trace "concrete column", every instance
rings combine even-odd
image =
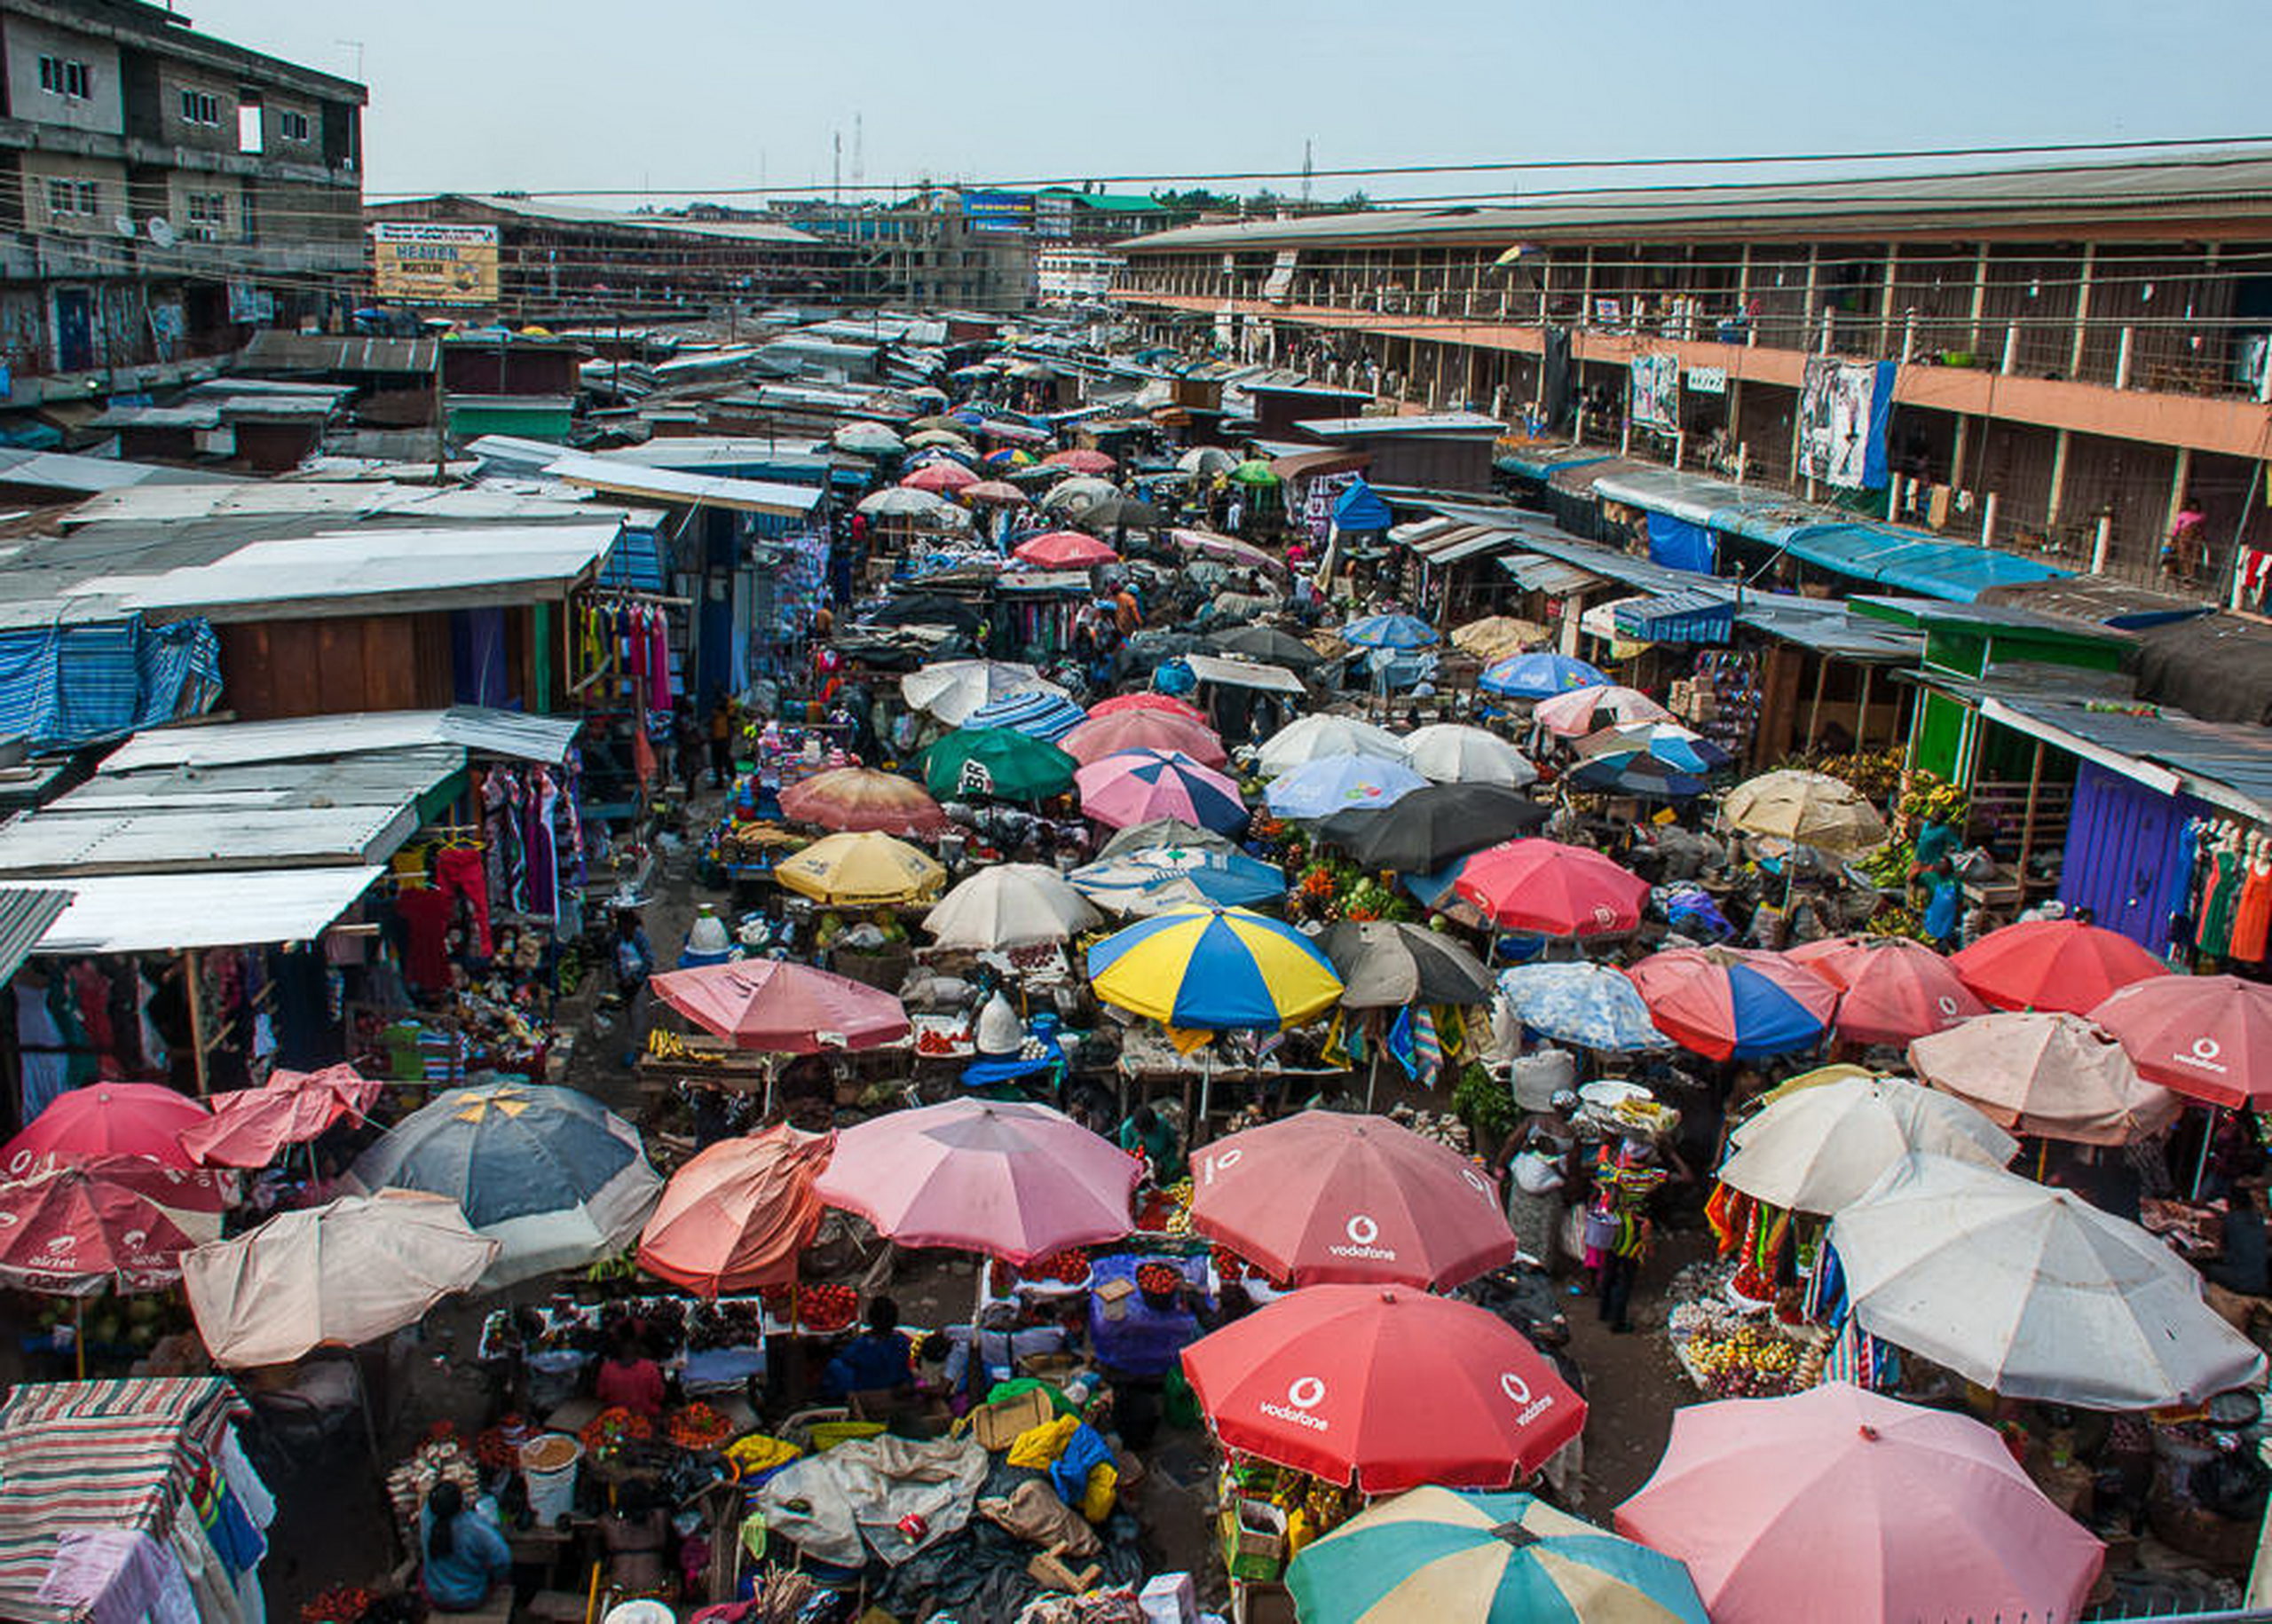
[[[1819,244],[1810,244],[1803,296],[1804,304],[1802,326],[1802,348],[1806,348],[1813,334],[1818,314],[1815,307],[1818,284]]]
[[[2057,430],[2051,469],[2046,519],[2047,530],[2055,528],[2060,522],[2063,502],[2063,486],[2071,444],[2071,431],[2063,427]]]
[[[1976,354],[1984,342],[1983,324],[1985,310],[1989,245],[1984,240],[1976,246],[1969,316],[1969,347]]]
[[[1897,288],[1898,244],[1888,244],[1882,279],[1881,303],[1876,348],[1876,359],[1885,359],[1891,345],[1894,301]]]
[[[2079,378],[2085,362],[2093,285],[2095,244],[2086,242],[2079,264],[2068,374],[2071,378]]]

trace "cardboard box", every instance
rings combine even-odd
[[[1226,1567],[1233,1579],[1270,1581],[1279,1577],[1287,1558],[1287,1525],[1284,1513],[1270,1502],[1240,1496],[1224,1508],[1220,1518]]]
[[[1198,1613],[1194,1580],[1188,1572],[1156,1575],[1148,1580],[1136,1596],[1145,1624],[1197,1624]]]
[[[981,1407],[972,1413],[972,1434],[990,1453],[1007,1450],[1020,1435],[1053,1420],[1056,1411],[1047,1393],[1037,1389]]]
[[[1135,1293],[1136,1288],[1132,1279],[1116,1278],[1096,1285],[1092,1291],[1093,1299],[1102,1305],[1101,1312],[1106,1320],[1117,1320],[1125,1317],[1125,1300]]]

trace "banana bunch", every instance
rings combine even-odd
[[[725,1058],[724,1052],[695,1048],[682,1034],[658,1029],[648,1033],[647,1053],[652,1059],[682,1064],[705,1065],[722,1065]]]

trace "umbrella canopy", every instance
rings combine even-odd
[[[2007,1012],[1984,1016],[1911,1042],[1909,1062],[1923,1082],[1967,1101],[2008,1129],[2021,1134],[2088,1144],[2120,1145],[2148,1136],[2169,1125],[2181,1108],[2181,1096],[2142,1078],[2120,1044],[2086,1018],[2071,1013]]]
[[[1286,876],[1281,867],[1219,847],[1169,844],[1126,849],[1073,871],[1068,878],[1081,895],[1116,915],[1145,917],[1190,905],[1250,906],[1276,900],[1286,891]]]
[[[2091,1012],[2091,1018],[2121,1044],[2142,1078],[2214,1105],[2262,1110],[2272,1100],[2272,989],[2230,975],[2171,976],[2138,981],[2118,989]]]
[[[1211,477],[1217,473],[1227,474],[1237,466],[1239,459],[1221,446],[1197,446],[1185,451],[1178,457],[1177,469],[1187,474]]]
[[[351,1066],[338,1064],[311,1074],[278,1068],[260,1087],[225,1092],[210,1098],[211,1112],[181,1131],[181,1147],[197,1161],[209,1165],[263,1168],[287,1146],[312,1141],[343,1116],[365,1112],[383,1093],[383,1083],[362,1077]]]
[[[946,496],[955,495],[979,483],[978,477],[968,469],[951,460],[942,459],[926,463],[900,481],[901,487]]]
[[[1503,1487],[1547,1461],[1582,1430],[1587,1407],[1527,1341],[1496,1315],[1465,1302],[1391,1286],[1337,1284],[1305,1288],[1246,1315],[1183,1350],[1184,1372],[1223,1446],[1375,1494],[1432,1483],[1471,1487]]]
[[[883,906],[927,900],[944,887],[945,869],[922,851],[889,835],[869,832],[831,834],[775,864],[775,880],[786,888],[827,905]]]
[[[1072,786],[1077,762],[1055,745],[1011,728],[960,728],[931,744],[922,756],[927,784],[936,796],[958,800],[983,797],[1025,801],[1039,800],[1062,792]]]
[[[1089,718],[1093,719],[1134,712],[1154,712],[1205,726],[1207,720],[1203,713],[1185,700],[1155,690],[1142,690],[1113,696],[1088,707]]]
[[[1638,690],[1613,683],[1605,683],[1575,689],[1540,701],[1534,709],[1532,718],[1557,736],[1573,739],[1616,725],[1670,721],[1672,713]]]
[[[1826,981],[1775,954],[1718,947],[1676,950],[1652,955],[1632,966],[1629,973],[1659,1029],[1683,1046],[1713,1060],[1726,1060],[1785,1053],[1817,1044],[1834,1015],[1838,995]]]
[[[1057,1111],[1041,1105],[964,1098],[935,1106],[891,1112],[840,1131],[830,1163],[815,1185],[822,1202],[865,1216],[880,1233],[904,1246],[957,1246],[1022,1265],[1063,1249],[1118,1239],[1132,1232],[1131,1197],[1143,1173],[1137,1160]]]
[[[1372,649],[1408,650],[1430,646],[1440,641],[1434,627],[1425,620],[1412,615],[1399,613],[1379,613],[1352,620],[1338,629],[1341,639],[1353,646]]]
[[[779,792],[781,813],[788,819],[840,832],[877,832],[914,839],[935,840],[953,827],[937,803],[920,785],[900,775],[862,767],[847,767],[817,773]]]
[[[1093,714],[1061,739],[1061,747],[1085,765],[1117,753],[1138,750],[1177,753],[1209,767],[1221,769],[1227,761],[1227,753],[1219,735],[1203,721],[1193,720],[1177,712],[1149,706],[1121,709],[1103,715]]]
[[[1512,744],[1481,728],[1458,723],[1432,723],[1416,729],[1405,738],[1407,765],[1437,783],[1472,783],[1521,788],[1537,781],[1537,769]]]
[[[1823,979],[1842,993],[1833,1027],[1839,1037],[1854,1043],[1900,1045],[1986,1013],[1986,1006],[1963,985],[1947,958],[1924,944],[1905,937],[1831,937],[1790,949],[1784,956]]]
[[[1549,629],[1534,622],[1513,617],[1494,615],[1464,623],[1453,630],[1449,640],[1454,647],[1488,663],[1496,663],[1524,651],[1526,647],[1548,641],[1550,635]]]
[[[1330,962],[1307,937],[1282,922],[1241,909],[1191,907],[1176,909],[1124,928],[1090,948],[1086,963],[1095,996],[1106,1003],[1186,1030],[1270,1029],[1301,1024],[1331,1006],[1342,990]]]
[[[641,1235],[636,1261],[645,1273],[706,1297],[788,1284],[796,1281],[799,1255],[811,1244],[822,1220],[823,1203],[814,1186],[834,1146],[834,1135],[806,1133],[781,1123],[752,1136],[722,1139],[705,1148],[672,1175]]]
[[[1100,915],[1085,896],[1053,868],[1030,863],[1004,863],[984,866],[951,888],[922,921],[942,948],[993,951],[1066,941],[1101,922]]]
[[[1501,973],[1497,984],[1511,1012],[1523,1026],[1557,1041],[1601,1052],[1629,1052],[1669,1049],[1671,1043],[1652,1022],[1646,1005],[1630,978],[1613,966],[1590,961],[1542,961],[1512,967]]]
[[[1653,762],[1683,775],[1703,777],[1728,765],[1732,759],[1726,751],[1676,721],[1639,721],[1605,729],[1583,737],[1578,745],[1582,775],[1609,775],[1625,772],[1640,761]]]
[[[279,1212],[244,1235],[193,1249],[180,1258],[185,1289],[201,1338],[217,1365],[241,1368],[289,1363],[320,1346],[359,1346],[415,1322],[445,1297],[475,1288],[496,1259],[501,1244],[472,1229],[454,1201],[429,1194],[387,1188],[369,1196],[347,1196],[312,1209]]]
[[[179,1277],[179,1256],[193,1244],[191,1236],[137,1184],[111,1175],[125,1167],[97,1163],[51,1166],[30,1178],[0,1184],[0,1285],[50,1296],[89,1297],[113,1289],[133,1292],[160,1289]]]
[[[860,624],[872,626],[942,626],[974,636],[984,627],[985,619],[969,603],[941,594],[919,593],[902,597],[894,597],[864,614]]]
[[[999,470],[1022,471],[1034,469],[1037,461],[1030,452],[1021,447],[1004,446],[983,453],[982,462],[987,467]],[[1055,475],[1062,471],[1052,469],[1049,473]]]
[[[903,697],[911,708],[927,713],[951,727],[958,726],[980,706],[1013,694],[1036,690],[1063,694],[1063,690],[1045,682],[1034,666],[1018,663],[971,658],[927,665],[900,679]]]
[[[1503,930],[1560,937],[1583,937],[1626,933],[1637,928],[1648,895],[1648,885],[1598,852],[1542,839],[1520,839],[1487,847],[1463,859],[1454,886],[1456,895],[1475,904],[1489,922]]]
[[[1036,689],[990,700],[968,713],[962,725],[973,729],[1006,728],[1055,744],[1077,729],[1087,713],[1061,690]]]
[[[1479,686],[1487,692],[1509,698],[1540,700],[1575,690],[1608,684],[1609,679],[1595,666],[1571,657],[1548,650],[1516,654],[1487,667],[1479,679]]]
[[[1848,783],[1822,773],[1782,769],[1748,780],[1730,792],[1723,803],[1722,815],[1728,825],[1747,833],[1779,839],[1843,856],[1858,855],[1882,846],[1890,836],[1877,808]]]
[[[2074,1620],[2097,1577],[2103,1553],[2100,1543],[2043,1495],[1992,1430],[1964,1415],[1908,1406],[1842,1383],[1782,1398],[1722,1400],[1676,1410],[1668,1448],[1651,1479],[1616,1511],[1616,1529],[1684,1564],[1715,1624],[1783,1624],[1803,1619],[1898,1624],[1926,1619]]]
[[[1424,787],[1428,781],[1399,761],[1361,753],[1319,755],[1275,777],[1265,789],[1265,804],[1274,816],[1293,819],[1321,819],[1352,811],[1373,811],[1391,806],[1402,796]]]
[[[183,1170],[197,1165],[194,1156],[181,1145],[180,1135],[208,1119],[207,1107],[166,1085],[148,1083],[97,1082],[67,1091],[54,1099],[0,1153],[0,1177],[22,1179],[41,1171],[112,1155],[137,1156]]]
[[[1275,487],[1281,481],[1267,461],[1258,460],[1250,460],[1239,463],[1230,470],[1228,477],[1233,482],[1256,488]]]
[[[1016,507],[1025,505],[1030,500],[1026,493],[1006,481],[986,479],[964,487],[959,493],[959,499],[967,505],[978,506]]]
[[[1307,672],[1321,663],[1323,657],[1309,644],[1278,627],[1251,623],[1206,634],[1206,642],[1227,652],[1289,667],[1298,672]]]
[[[898,997],[848,978],[791,961],[752,958],[655,975],[651,984],[658,998],[739,1050],[796,1054],[873,1048],[906,1037],[911,1029]]]
[[[1042,533],[1019,544],[1012,552],[1013,557],[1037,567],[1053,569],[1077,569],[1119,562],[1119,554],[1106,542],[1077,531],[1053,531]]]
[[[1164,816],[1125,826],[1114,832],[1097,854],[1100,860],[1161,847],[1199,847],[1227,853],[1237,853],[1238,846],[1230,835],[1199,826],[1172,816]]]
[[[1488,1004],[1494,987],[1488,971],[1469,949],[1446,934],[1407,923],[1368,920],[1337,922],[1319,937],[1319,945],[1343,981],[1342,1004],[1352,1008],[1400,1007],[1415,1004],[1471,1005]]]
[[[832,443],[836,448],[857,455],[888,456],[904,451],[905,444],[901,436],[884,424],[868,419],[845,423],[832,433]]]
[[[1566,775],[1573,786],[1651,799],[1684,801],[1704,793],[1709,784],[1704,776],[1674,765],[1646,751],[1610,748],[1600,757],[1582,757]]]
[[[1218,1139],[1195,1157],[1192,1227],[1261,1267],[1270,1279],[1306,1286],[1338,1282],[1374,1282],[1449,1289],[1512,1260],[1519,1249],[1494,1186],[1468,1159],[1384,1117],[1312,1109]]]
[[[1030,470],[1032,474],[1057,481],[1042,499],[1040,506],[1045,512],[1078,512],[1100,501],[1108,500],[1119,494],[1117,488],[1104,479],[1085,476],[1066,477],[1067,471],[1062,465],[1052,465]]]
[[[1050,465],[1069,469],[1077,474],[1100,477],[1112,473],[1117,466],[1116,459],[1102,452],[1088,448],[1074,447],[1051,453],[1043,461]]]
[[[1366,868],[1420,873],[1433,872],[1453,858],[1535,830],[1547,821],[1550,809],[1512,790],[1487,783],[1429,784],[1403,794],[1384,809],[1347,811],[1328,819],[1321,832],[1345,847]]]
[[[2126,936],[2074,919],[2024,921],[1991,931],[1952,956],[1952,962],[1961,981],[1985,1002],[2000,1009],[2035,1009],[2086,1013],[2103,1003],[2117,989],[2150,978],[2170,974],[2170,967]]]
[[[869,494],[856,503],[856,511],[875,517],[934,519],[956,509],[944,497],[930,491],[897,485]]]
[[[1263,775],[1274,777],[1322,756],[1361,754],[1401,763],[1405,758],[1404,742],[1385,729],[1357,719],[1330,714],[1314,714],[1299,718],[1274,734],[1258,750],[1256,765]]]
[[[1463,1493],[1428,1485],[1373,1505],[1298,1554],[1285,1576],[1302,1624],[1388,1624],[1400,1620],[1462,1620],[1475,1624],[1709,1624],[1686,1570],[1672,1557],[1603,1531],[1525,1493]]]
[[[1120,492],[1084,507],[1080,514],[1080,523],[1100,529],[1109,529],[1153,531],[1162,526],[1164,516],[1155,507]]]
[[[1179,550],[1286,577],[1290,572],[1286,561],[1250,543],[1210,531],[1179,527],[1168,531],[1170,540]]]
[[[637,1131],[589,1096],[570,1088],[516,1083],[500,1083],[449,1090],[394,1125],[358,1158],[350,1177],[364,1194],[388,1187],[425,1191],[454,1200],[474,1227],[500,1243],[501,1250],[482,1280],[486,1288],[507,1285],[557,1269],[582,1266],[627,1246],[654,1203],[661,1182],[646,1161]]]
[[[1236,783],[1191,758],[1172,751],[1133,750],[1108,755],[1079,769],[1076,774],[1084,815],[1109,827],[1122,827],[1156,818],[1172,817],[1213,830],[1229,832],[1243,827],[1249,816]]]
[[[2042,1186],[1998,1169],[1914,1153],[1892,1166],[1866,1196],[1834,1216],[1827,1235],[1843,1265],[1856,1321],[1867,1332],[1928,1358],[2000,1394],[2117,1411],[2194,1402],[2254,1379],[2263,1368],[2263,1354],[2205,1305],[2196,1272],[2145,1229],[2102,1211],[2071,1192]]]
[[[1794,1211],[1833,1215],[1862,1198],[1885,1171],[1911,1152],[1922,1152],[1990,1167],[2002,1168],[2017,1152],[2019,1143],[1978,1111],[1952,1097],[1902,1079],[1864,1075],[1801,1090],[1765,1107],[1730,1136],[1733,1151],[1718,1172],[1719,1181],[1769,1204]]]

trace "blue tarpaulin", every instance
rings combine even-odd
[[[662,557],[662,540],[656,530],[625,526],[604,559],[596,579],[598,585],[660,594],[667,589]]]
[[[121,619],[23,628],[0,633],[0,734],[22,736],[36,748],[73,748],[210,709],[220,695],[218,639],[208,622],[199,618],[156,627],[135,616]]]
[[[1389,505],[1360,477],[1353,481],[1335,501],[1333,521],[1345,532],[1386,530],[1394,522]]]
[[[1712,532],[1704,525],[1656,512],[1648,512],[1646,517],[1650,559],[1655,563],[1672,568],[1708,575],[1715,573],[1717,548]]]
[[[1886,527],[1858,524],[1810,527],[1801,531],[1787,544],[1790,556],[1826,569],[1929,597],[1969,603],[1990,586],[2054,579],[2071,573],[2056,567],[1987,548],[1934,540]]]

